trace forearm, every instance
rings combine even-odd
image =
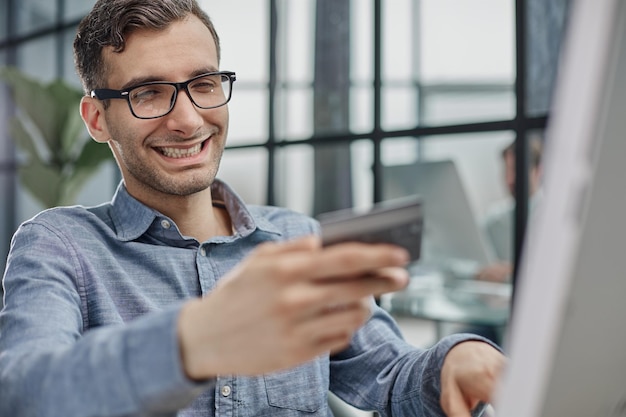
[[[447,354],[455,345],[468,340],[479,340],[489,342],[477,336],[469,335],[454,335],[446,337],[429,349],[420,349],[403,342],[399,330],[387,314],[378,308],[371,321],[356,334],[350,348],[333,357],[331,363],[331,390],[340,397],[357,408],[379,411],[382,416],[444,416],[440,403],[441,389],[441,368]],[[363,382],[358,391],[352,388],[355,378]]]
[[[148,303],[138,294],[132,299],[136,309],[122,308],[130,300],[109,298],[113,285],[107,287],[101,284],[113,274],[112,282],[122,282],[123,269],[96,271],[90,263],[91,252],[80,252],[84,247],[46,224],[24,225],[16,235],[8,259],[4,280],[6,305],[0,317],[0,415],[25,417],[54,415],[67,417],[90,415],[150,415],[153,411],[168,412],[187,403],[198,389],[186,379],[181,370],[176,325],[181,306],[180,302],[171,301],[165,309],[157,309],[155,303]],[[126,298],[134,295],[126,290]]]
[[[62,416],[66,417],[90,415],[109,416],[129,415],[174,414],[207,387],[190,383],[181,370],[175,330],[176,310],[170,310],[139,319],[128,325],[97,329],[88,333],[73,344],[56,344],[50,340],[33,338],[14,345],[3,345],[0,357],[0,415],[29,416]],[[4,321],[3,330],[14,331]]]
[[[444,361],[449,352],[457,345],[470,341],[478,341],[496,347],[493,343],[479,336],[464,334],[453,334],[444,338],[420,355],[410,355],[403,362],[396,377],[396,382],[393,387],[389,409],[389,416],[414,416],[423,417],[430,416],[447,417],[446,413],[442,407],[442,384],[441,373]],[[482,414],[484,403],[475,408],[472,413],[474,417]]]

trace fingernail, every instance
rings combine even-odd
[[[398,263],[403,265],[407,264],[410,260],[410,257],[408,251],[404,249],[398,249],[394,250],[394,257],[397,261]]]

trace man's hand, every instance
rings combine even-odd
[[[408,283],[408,272],[403,268],[409,260],[406,250],[388,245],[348,243],[321,248],[319,238],[309,237],[289,242],[263,244],[220,281],[214,290],[203,299],[189,302],[180,313],[178,330],[183,366],[188,376],[195,379],[207,378],[222,374],[236,374],[249,375],[265,373],[295,366],[328,352],[345,348],[356,330],[366,322],[370,314],[371,296],[401,289]]]
[[[480,270],[476,275],[476,279],[484,281],[497,282],[507,282],[509,281],[513,271],[512,264],[509,262],[498,262],[487,266]]]
[[[490,402],[499,377],[505,364],[505,358],[500,352],[487,343],[478,341],[466,341],[457,345],[450,350],[445,358],[441,373],[441,407],[448,417],[470,417],[470,411],[476,407],[480,401],[485,402]]]

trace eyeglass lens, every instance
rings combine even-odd
[[[167,114],[173,107],[176,101],[177,89],[175,85],[164,83],[154,83],[133,88],[129,93],[129,101],[133,111],[137,117],[144,117],[149,118],[158,117]],[[193,80],[185,87],[191,99],[196,106],[202,108],[209,108],[218,107],[225,104],[230,97],[231,82],[229,76],[218,74],[201,77]]]

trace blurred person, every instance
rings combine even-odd
[[[483,267],[474,275],[476,280],[501,283],[510,282],[513,271],[513,247],[515,204],[516,170],[515,141],[504,148],[501,153],[503,168],[503,176],[508,195],[506,199],[498,202],[491,207],[485,219],[483,226],[488,241],[497,257],[497,261]],[[541,172],[541,162],[543,143],[541,136],[534,134],[529,136],[530,156],[528,193],[529,197],[529,208],[531,213],[540,198]],[[501,346],[504,333],[506,329],[502,326],[474,325],[461,328],[460,333],[470,333],[482,336]]]
[[[483,226],[488,242],[491,245],[498,261],[486,266],[477,272],[476,279],[495,282],[506,282],[510,280],[513,269],[513,243],[515,210],[516,164],[515,141],[502,150],[501,155],[503,166],[504,181],[508,194],[507,198],[494,204],[487,213]],[[529,135],[530,158],[528,184],[529,210],[531,214],[540,197],[541,173],[541,162],[543,146],[542,139],[538,134]]]

